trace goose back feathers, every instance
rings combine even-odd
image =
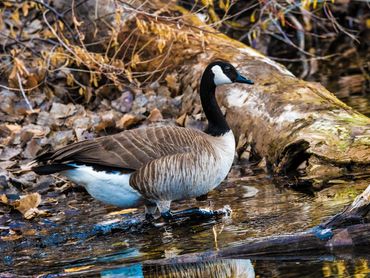
[[[205,134],[196,130],[172,126],[163,126],[161,127],[155,127],[141,128],[130,130],[117,134],[79,142],[69,145],[54,152],[47,153],[36,158],[39,163],[55,164],[68,163],[72,163],[90,165],[97,168],[102,167],[102,168],[132,172],[138,169],[152,160],[158,159],[164,156],[183,153],[190,152],[192,147],[198,147],[194,142],[199,142],[199,147],[203,147],[211,151],[210,145],[205,138]]]

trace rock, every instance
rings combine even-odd
[[[44,102],[46,98],[46,95],[44,94],[34,94],[29,98],[37,105],[35,106],[40,108],[40,107]]]
[[[141,94],[136,95],[133,103],[133,110],[137,108],[143,107],[144,106],[148,103],[148,99],[145,95],[141,93]]]
[[[168,102],[168,98],[167,97],[152,95],[150,97],[149,95],[147,106],[146,104],[147,109],[151,111],[152,110],[157,108],[160,110],[161,110],[167,106]]]
[[[132,92],[128,91],[125,91],[120,97],[115,100],[111,102],[112,107],[118,111],[125,113],[130,112],[133,105],[133,100],[134,98]]]

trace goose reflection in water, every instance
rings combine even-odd
[[[239,278],[254,278],[255,274],[253,266],[250,260],[244,259],[217,259],[219,260],[214,260],[192,263],[170,264],[136,264],[106,271],[101,272],[101,277],[107,278],[110,277],[133,277],[137,278],[142,277],[148,277],[155,278],[160,277],[183,278],[183,277],[190,278],[202,278],[206,277],[213,278],[227,278],[232,277]]]

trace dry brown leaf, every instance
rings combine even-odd
[[[23,237],[21,236],[23,235],[11,234],[13,235],[4,236],[0,237],[1,240],[8,241],[12,241],[16,240]]]
[[[25,112],[27,115],[36,114],[40,113],[41,109],[40,108],[36,108],[36,109],[31,110],[33,111],[29,110],[26,110]]]
[[[29,132],[33,134],[33,138],[41,138],[45,137],[50,131],[50,128],[46,126],[34,125],[35,124],[30,124],[22,127],[22,132]]]
[[[9,161],[4,161],[0,162],[0,169],[7,169],[11,168],[15,165],[18,164],[18,161],[10,160],[11,161],[7,160]]]
[[[26,88],[35,88],[38,84],[39,82],[37,76],[35,74],[31,73],[27,78],[27,81],[25,85]]]
[[[165,79],[167,83],[167,86],[171,89],[176,93],[178,93],[180,86],[179,82],[178,84],[177,75],[174,73],[170,74],[168,74]]]
[[[100,131],[105,129],[109,127],[115,127],[115,121],[117,118],[117,117],[113,111],[108,111],[110,112],[105,112],[101,113],[101,120],[95,127],[95,131]]]
[[[187,119],[187,114],[185,113],[183,114],[179,117],[176,119],[176,122],[178,125],[183,127],[185,125],[186,117]]]
[[[9,201],[6,195],[5,194],[1,194],[3,195],[0,195],[0,202],[4,204],[8,204]]]
[[[72,115],[76,112],[76,108],[74,104],[70,103],[67,105],[66,105],[59,103],[53,103],[52,107],[49,114],[56,118],[65,118]]]
[[[37,231],[36,229],[31,229],[27,230],[22,230],[22,235],[25,236],[31,236],[36,235]]]
[[[18,147],[13,147],[15,148],[10,147],[6,147],[2,150],[0,150],[0,160],[2,161],[6,161],[10,160],[18,155],[22,152],[22,149]]]
[[[135,115],[129,114],[125,114],[116,124],[117,127],[121,129],[126,129],[138,123],[143,120],[143,118]]]
[[[24,148],[23,156],[26,158],[34,158],[36,155],[42,148],[39,144],[37,140],[33,139],[31,139],[27,144],[25,150]]]
[[[5,124],[5,125],[12,133],[16,133],[20,131],[21,130],[21,126],[17,124]]]
[[[26,219],[31,219],[35,217],[40,214],[43,214],[44,212],[37,209],[37,208],[41,202],[41,197],[39,193],[32,193],[21,197],[20,199],[13,202],[11,204],[14,208],[21,212]]]
[[[147,119],[150,122],[156,122],[164,119],[163,118],[163,117],[160,111],[156,108],[154,108],[150,113]]]

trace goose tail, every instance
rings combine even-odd
[[[31,167],[32,171],[39,175],[46,175],[55,173],[76,168],[75,166],[68,164],[51,164],[47,165],[39,165]]]

